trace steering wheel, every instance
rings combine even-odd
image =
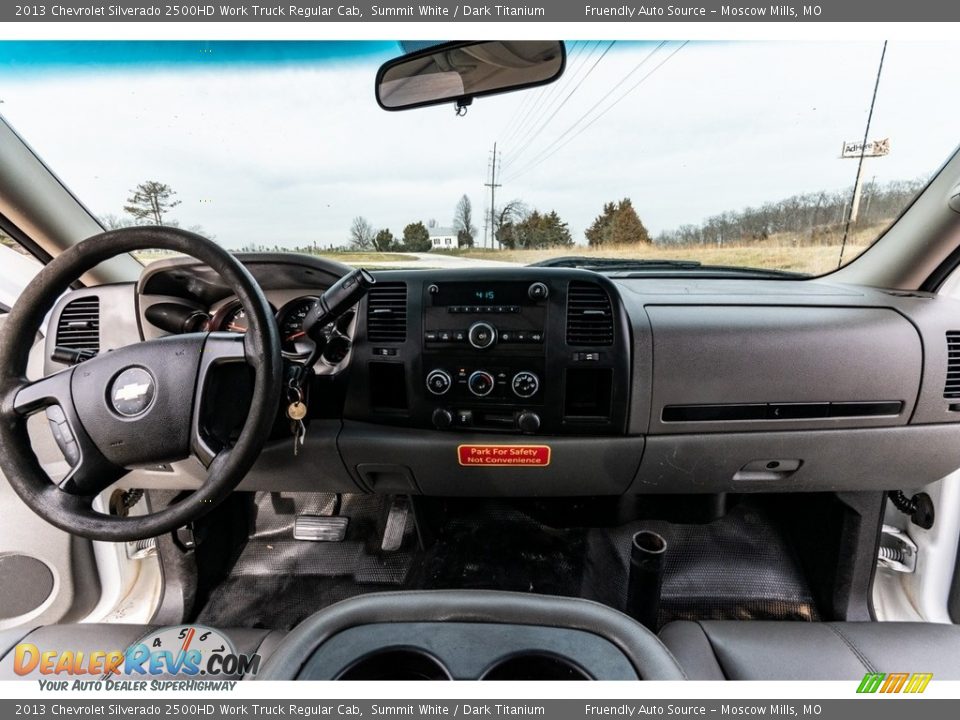
[[[132,227],[106,232],[87,239],[60,254],[33,279],[10,312],[0,337],[0,455],[3,471],[15,491],[32,510],[52,524],[71,533],[96,540],[121,541],[154,537],[195,520],[224,500],[248,472],[261,451],[276,418],[282,389],[282,364],[279,332],[267,299],[249,271],[227,251],[195,233],[168,227]],[[26,377],[29,352],[45,316],[74,281],[103,261],[122,253],[147,249],[164,249],[189,255],[207,264],[232,288],[245,310],[250,324],[246,334],[219,332],[193,333],[164,337],[115,349],[31,383]],[[202,486],[182,500],[150,514],[124,517],[102,514],[93,508],[94,497],[134,467],[178,460],[194,455],[208,470]],[[244,363],[252,368],[254,384],[248,416],[236,442],[227,447],[207,435],[203,409],[212,370],[226,363]],[[31,446],[27,430],[27,416],[56,405],[53,416],[77,460],[65,478],[55,484],[43,470]]]

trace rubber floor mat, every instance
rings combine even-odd
[[[814,621],[819,618],[812,591],[786,538],[761,506],[746,501],[732,508],[724,517],[706,524],[678,524],[659,521],[638,521],[612,529],[590,530],[584,576],[583,595],[621,610],[625,609],[630,548],[633,534],[641,529],[657,531],[667,542],[659,621],[661,625],[674,619],[765,619]]]
[[[225,579],[211,591],[206,604],[197,617],[197,622],[219,627],[265,627],[275,629],[289,629],[311,614],[331,604],[359,594],[399,589],[405,584],[414,556],[415,536],[412,522],[408,522],[400,552],[382,553],[379,549],[380,528],[388,509],[384,500],[375,496],[353,495],[344,496],[341,514],[351,518],[345,541],[336,543],[293,540],[293,525],[298,514],[331,515],[337,499],[333,495],[304,493],[256,493],[254,498],[253,528],[245,546]]]
[[[462,505],[444,523],[435,542],[416,566],[409,584],[422,589],[495,589],[555,595],[578,596],[580,588],[587,530],[580,528],[556,528],[543,524],[530,515],[505,503],[490,501],[475,501],[467,511]]]
[[[344,496],[341,514],[351,517],[346,539],[340,543],[314,543],[292,539],[293,523],[298,513],[329,515],[334,509],[334,495],[258,492],[254,499],[254,522],[248,541],[225,579],[212,590],[196,621],[214,626],[291,628],[307,616],[335,602],[363,593],[403,589],[495,589],[589,598],[624,611],[631,539],[640,528],[660,532],[668,541],[660,618],[661,624],[674,619],[819,619],[813,595],[786,538],[763,506],[747,499],[721,518],[706,524],[683,524],[652,520],[633,522],[610,528],[553,527],[510,503],[486,500],[448,505],[428,550],[418,550],[414,525],[410,519],[400,552],[382,553],[378,547],[388,508],[381,497],[361,495]]]

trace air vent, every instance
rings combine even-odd
[[[59,318],[56,334],[56,345],[65,348],[90,351],[95,354],[100,351],[100,301],[98,296],[88,296],[71,301],[63,309]]]
[[[948,357],[947,376],[943,396],[951,399],[956,398],[960,398],[960,331],[947,331],[946,338]]]
[[[372,342],[402,342],[406,339],[407,317],[407,289],[405,283],[385,283],[381,282],[375,284],[370,290],[368,295],[367,316],[367,332],[368,340]]]
[[[571,281],[568,293],[567,316],[567,343],[572,346],[608,346],[614,343],[614,324],[612,307],[607,293],[597,284]]]

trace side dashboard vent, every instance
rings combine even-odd
[[[608,295],[599,285],[585,282],[571,282],[568,291],[566,336],[568,346],[608,346],[614,343],[614,320],[612,307]]]
[[[943,396],[949,399],[960,398],[960,331],[946,331],[946,340],[948,355],[947,374]]]
[[[402,342],[406,340],[407,320],[407,288],[405,283],[399,282],[376,283],[369,291],[367,299],[367,332],[368,340],[374,342]]]
[[[96,296],[87,296],[69,302],[63,309],[59,318],[56,330],[56,346],[79,350],[86,350],[96,354],[100,349],[100,299]]]

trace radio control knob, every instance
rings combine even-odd
[[[522,411],[517,417],[517,426],[522,432],[530,434],[537,432],[541,426],[541,419],[537,413],[530,411]]]
[[[426,382],[427,389],[433,394],[438,396],[446,394],[450,389],[452,385],[452,381],[450,375],[443,370],[438,369],[434,369],[427,375]]]
[[[467,338],[470,345],[477,349],[482,350],[489,348],[496,342],[497,332],[493,326],[485,322],[476,322],[470,326],[467,334]]]
[[[472,373],[468,379],[468,388],[471,393],[478,397],[485,397],[491,393],[495,385],[495,379],[490,373],[482,370],[479,370]]]
[[[522,398],[530,398],[538,392],[540,385],[538,376],[532,372],[526,371],[521,371],[514,375],[511,385],[513,391],[516,396]]]
[[[442,430],[452,427],[454,419],[453,415],[449,410],[442,408],[436,408],[432,414],[432,421],[435,427]]]
[[[528,289],[528,294],[529,298],[535,301],[546,300],[549,295],[549,290],[546,284],[542,282],[533,282]]]

